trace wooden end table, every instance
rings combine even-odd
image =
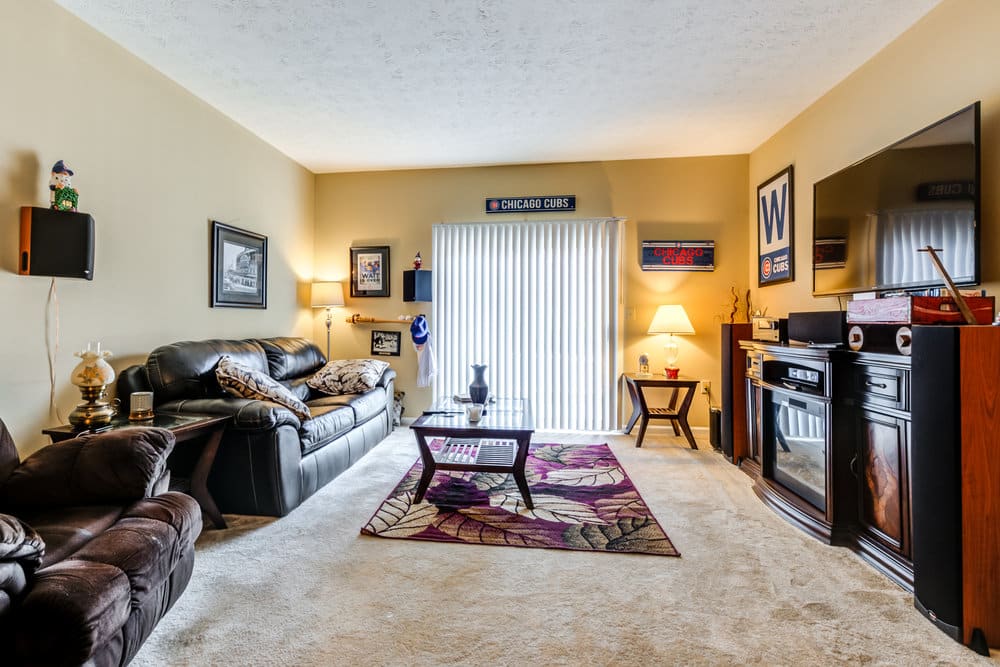
[[[411,425],[421,454],[423,470],[414,498],[415,503],[421,502],[436,471],[441,470],[492,472],[512,474],[526,506],[530,509],[534,507],[525,474],[525,464],[534,427],[529,402],[524,399],[498,399],[488,405],[480,422],[468,422],[463,405],[450,399],[437,402]],[[446,437],[444,445],[436,452],[431,450],[427,438]]]
[[[208,489],[207,480],[218,451],[219,444],[226,426],[232,418],[228,416],[177,414],[157,413],[153,419],[144,421],[131,421],[125,416],[115,416],[109,425],[96,429],[76,430],[71,424],[42,430],[42,434],[49,435],[54,443],[74,438],[79,436],[133,428],[144,428],[153,427],[166,428],[172,432],[178,444],[206,437],[205,442],[191,475],[190,490],[183,489],[196,499],[204,512],[216,528],[225,529],[227,525],[212,496]]]
[[[633,407],[633,412],[626,426],[625,433],[630,434],[637,420],[642,419],[635,447],[641,447],[649,421],[654,419],[670,421],[675,435],[680,435],[681,430],[692,449],[699,449],[688,423],[687,415],[697,387],[700,381],[686,378],[670,379],[661,374],[643,375],[636,373],[625,373],[624,376]],[[671,397],[666,408],[649,406],[643,392],[644,387],[660,387],[672,389]],[[678,394],[681,389],[686,391],[678,406]]]

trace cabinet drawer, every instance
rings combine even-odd
[[[898,368],[886,367],[870,364],[856,364],[853,369],[854,383],[854,398],[862,404],[879,405],[909,412],[908,371]]]

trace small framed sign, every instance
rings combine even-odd
[[[794,216],[793,195],[793,166],[790,165],[757,187],[758,247],[758,287],[794,280],[793,247]]]
[[[383,331],[375,330],[371,332],[371,356],[400,356],[401,342],[401,332],[397,331]]]
[[[714,241],[642,241],[641,269],[645,271],[714,271]]]
[[[485,210],[486,214],[507,213],[554,212],[575,211],[576,195],[549,195],[547,196],[513,197],[499,198],[486,198],[485,203]]]

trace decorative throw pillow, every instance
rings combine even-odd
[[[287,408],[301,420],[306,420],[312,418],[308,406],[294,395],[285,387],[265,373],[253,369],[233,360],[228,355],[221,358],[215,370],[217,381],[227,392],[233,396],[274,402]]]
[[[354,359],[352,360],[335,360],[328,363],[306,381],[309,386],[319,391],[330,395],[364,393],[374,388],[384,372],[389,366],[388,362],[372,359]]]

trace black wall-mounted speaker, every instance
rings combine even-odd
[[[20,252],[18,262],[18,274],[23,275],[48,276],[93,279],[94,263],[95,231],[93,217],[84,213],[59,211],[35,207],[22,207],[20,211]]]

